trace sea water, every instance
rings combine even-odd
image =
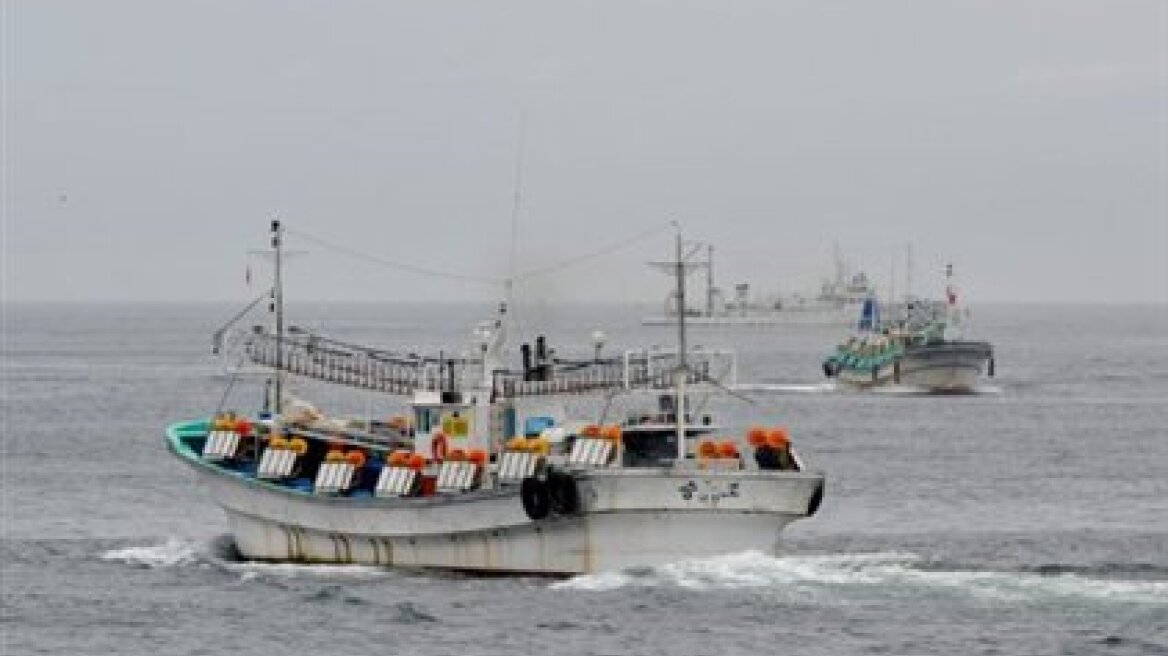
[[[977,309],[969,336],[994,342],[998,376],[967,396],[843,393],[822,381],[819,364],[844,329],[807,326],[694,327],[690,342],[737,349],[742,396],[711,401],[728,436],[754,423],[787,426],[803,459],[828,473],[827,495],[819,514],[788,526],[781,557],[750,552],[566,579],[485,577],[349,566],[244,563],[234,554],[225,518],[163,444],[166,423],[227,407],[246,409],[259,401],[258,380],[234,373],[238,357],[212,358],[209,335],[234,312],[228,305],[12,305],[4,306],[2,516],[3,613],[0,620],[2,654],[671,654],[1168,654],[1168,308],[998,305]],[[491,311],[484,305],[368,306],[317,305],[292,308],[291,322],[357,342],[414,349],[469,348],[473,323]],[[604,352],[675,341],[670,328],[640,326],[636,308],[518,308],[511,343],[545,332],[560,355],[592,355],[592,330],[606,331]],[[295,388],[328,413],[397,412],[394,398],[309,385]]]

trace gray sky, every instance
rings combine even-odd
[[[517,271],[547,265],[678,219],[690,236],[715,242],[722,286],[749,279],[757,289],[808,289],[831,268],[832,243],[886,286],[894,250],[914,245],[918,288],[935,287],[943,261],[955,262],[969,300],[1166,302],[1168,289],[1168,3],[1151,1],[858,1],[364,2],[158,2],[17,0],[4,3],[4,297],[18,300],[245,299],[246,249],[265,246],[267,221],[278,213],[290,227],[371,254],[462,273],[501,276],[508,271],[514,167],[522,115],[526,134]],[[289,295],[296,300],[480,299],[499,296],[497,288],[393,272],[292,238],[289,245],[312,251],[290,266]],[[519,288],[527,299],[659,301],[667,281],[642,263],[665,255],[669,237],[662,235]]]

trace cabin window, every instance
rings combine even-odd
[[[623,465],[632,467],[661,466],[668,465],[676,460],[678,453],[676,434],[672,432],[655,430],[650,432],[635,432],[627,433],[622,437],[624,448],[624,454]]]
[[[440,421],[440,413],[437,409],[427,408],[418,408],[416,412],[417,418],[417,433],[422,434],[429,434],[435,426],[439,425]]]

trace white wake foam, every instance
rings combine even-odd
[[[180,566],[194,564],[200,560],[198,549],[196,545],[171,538],[162,544],[147,546],[130,547],[108,551],[101,556],[102,560],[122,562],[126,564],[142,567],[156,568]]]
[[[754,551],[726,556],[681,562],[650,569],[605,573],[577,577],[554,585],[558,589],[597,591],[642,587],[672,587],[703,590],[765,589],[797,597],[846,597],[873,592],[921,593],[926,592],[950,593],[1018,602],[1041,601],[1057,598],[1168,604],[1168,581],[1122,580],[1091,578],[1076,574],[1044,575],[1031,573],[961,569],[930,569],[914,554],[891,552],[833,555],[810,555],[773,558]]]
[[[311,577],[356,579],[375,578],[388,576],[390,572],[386,568],[362,565],[307,564],[285,563],[234,562],[221,564],[225,569],[240,573],[242,580],[250,580],[264,576],[286,578]]]
[[[211,553],[211,546],[170,538],[163,543],[154,545],[129,547],[107,551],[100,556],[102,560],[118,562],[138,567],[157,568],[179,567],[200,565],[218,568],[239,574],[242,580],[251,580],[262,576],[286,578],[305,577],[338,578],[366,578],[384,576],[389,573],[387,569],[375,566],[318,564],[272,563],[226,560]]]

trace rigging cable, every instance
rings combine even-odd
[[[526,271],[509,278],[478,276],[428,268],[358,251],[298,230],[286,229],[287,233],[295,235],[327,249],[389,268],[405,271],[417,274],[489,285],[506,284],[510,281],[520,281],[555,273],[582,263],[623,249],[672,228],[673,222],[668,222],[637,234],[608,244],[600,248],[545,266]]]
[[[298,230],[286,229],[287,232],[314,243],[321,247],[386,267],[433,277],[438,277],[490,285],[497,285],[505,281],[497,277],[477,276],[427,268],[361,252],[344,246],[339,245]]]
[[[240,357],[229,378],[228,383],[215,409],[213,416],[217,416],[221,413],[235,384],[239,378],[243,369],[246,360],[248,356],[244,352]]]
[[[583,262],[620,250],[667,230],[672,229],[674,222],[669,222],[586,253],[543,267],[530,270],[516,276],[517,281],[554,273],[576,265]]]

